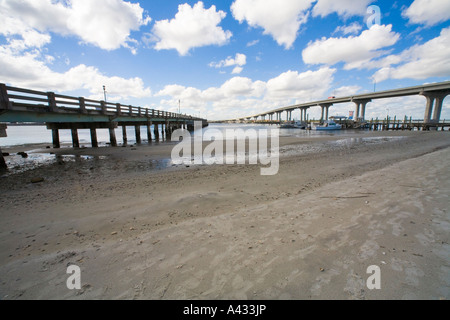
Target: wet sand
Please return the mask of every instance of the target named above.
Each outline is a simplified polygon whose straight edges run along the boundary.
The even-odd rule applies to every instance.
[[[52,164],[1,178],[0,277],[0,298],[5,299],[448,299],[450,295],[449,236],[450,154],[450,135],[444,132],[381,132],[363,136],[366,140],[331,137],[312,139],[289,137],[281,139],[282,152],[279,175],[261,177],[259,166],[169,166],[169,170],[157,165],[169,155],[173,145],[133,146],[125,148],[46,150],[40,151],[60,153],[61,157]],[[67,290],[67,266],[72,264],[81,267],[82,290]],[[366,287],[367,267],[377,265],[381,270],[381,290],[370,290]],[[45,182],[33,184],[29,181],[36,177],[43,177]]]

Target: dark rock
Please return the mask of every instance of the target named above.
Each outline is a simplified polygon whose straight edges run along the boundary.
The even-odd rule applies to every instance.
[[[35,184],[36,183],[40,183],[45,181],[45,179],[41,177],[35,177],[37,178],[32,178],[31,181],[31,183]]]

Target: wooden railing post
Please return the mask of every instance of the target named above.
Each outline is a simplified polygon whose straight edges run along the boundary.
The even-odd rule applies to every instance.
[[[85,98],[81,97],[79,99],[80,112],[83,114],[86,114],[87,112],[85,102]]]
[[[55,93],[51,92],[49,92],[47,93],[48,101],[48,107],[50,112],[58,112],[57,108],[56,101]]]
[[[102,114],[106,114],[107,112],[106,107],[107,109],[106,103],[105,101],[101,101],[101,112]]]
[[[118,103],[116,105],[117,114],[118,116],[122,115],[121,109],[121,105],[122,104]]]
[[[9,110],[7,109],[12,109],[11,103],[10,103],[7,90],[5,84],[0,84],[0,109],[4,109]]]

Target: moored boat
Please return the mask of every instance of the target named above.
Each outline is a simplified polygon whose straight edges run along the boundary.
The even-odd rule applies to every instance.
[[[340,130],[342,129],[342,125],[335,123],[337,122],[331,121],[327,121],[324,123],[325,124],[312,126],[312,130],[323,131]]]

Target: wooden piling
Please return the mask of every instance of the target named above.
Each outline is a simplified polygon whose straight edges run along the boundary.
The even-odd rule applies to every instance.
[[[7,165],[5,160],[3,156],[1,148],[0,149],[0,170],[2,170],[7,169]]]
[[[117,147],[117,141],[115,133],[115,129],[113,128],[109,128],[110,140],[111,146],[116,147]]]
[[[152,122],[151,121],[147,123],[147,133],[148,141],[150,144],[152,140],[151,129]],[[148,110],[147,111],[148,113]]]
[[[77,129],[71,129],[72,139],[73,144],[73,148],[78,148],[80,147],[78,133]]]
[[[91,143],[93,148],[98,148],[98,144],[97,133],[95,128],[90,128],[91,139]]]
[[[159,141],[159,125],[160,124],[156,123],[154,125],[154,132],[155,140],[158,141]]]
[[[139,144],[141,144],[141,129],[139,125],[136,125],[135,128],[136,143]]]
[[[53,147],[56,148],[60,148],[60,141],[59,134],[59,130],[54,128],[53,130],[52,128],[52,133]]]
[[[128,141],[127,136],[127,128],[124,124],[122,127],[123,143],[125,145],[127,145]]]

